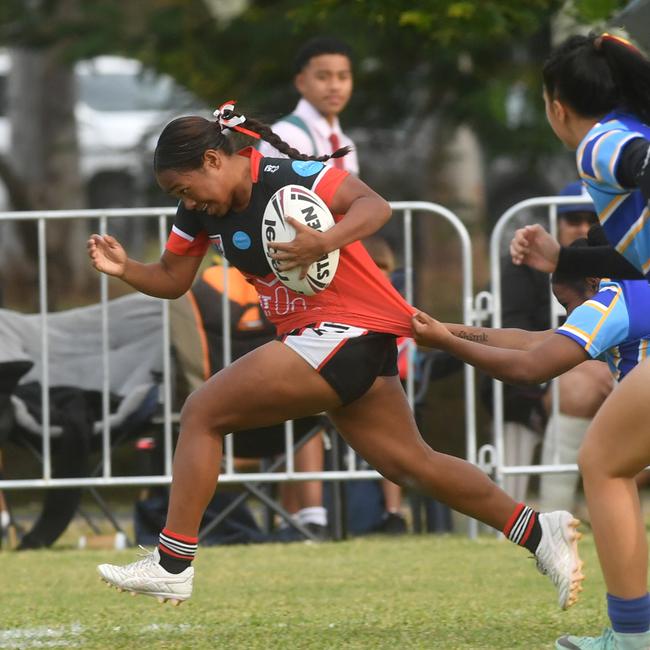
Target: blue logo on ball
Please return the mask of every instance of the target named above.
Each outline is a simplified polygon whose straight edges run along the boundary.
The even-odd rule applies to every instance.
[[[292,161],[292,168],[295,173],[301,176],[306,177],[312,176],[318,173],[323,169],[324,165],[323,163],[315,161]]]
[[[235,247],[241,250],[246,250],[250,248],[252,243],[250,236],[246,233],[242,231],[238,231],[233,234],[232,239],[233,243]]]

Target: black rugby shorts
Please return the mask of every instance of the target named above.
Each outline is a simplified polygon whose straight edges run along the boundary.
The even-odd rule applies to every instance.
[[[392,334],[380,333],[349,325],[330,322],[322,322],[293,330],[279,339],[290,347],[314,368],[332,387],[339,396],[343,404],[347,405],[365,394],[379,376],[394,376],[398,374],[396,337]]]

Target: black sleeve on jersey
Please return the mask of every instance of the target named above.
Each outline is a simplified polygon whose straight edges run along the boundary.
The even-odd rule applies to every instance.
[[[561,247],[556,272],[578,278],[591,277],[609,277],[622,280],[627,279],[635,280],[644,278],[640,271],[629,262],[612,247],[599,245],[601,246],[577,247],[573,248]]]
[[[182,202],[179,202],[176,214],[174,217],[173,223],[176,227],[192,237],[196,237],[204,228],[198,212],[186,208]]]
[[[636,138],[628,143],[624,148],[619,159],[616,170],[616,177],[621,187],[632,188],[638,187],[641,191],[646,199],[650,201],[650,141],[644,138]]]

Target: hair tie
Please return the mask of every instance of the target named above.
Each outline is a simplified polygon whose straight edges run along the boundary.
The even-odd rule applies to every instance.
[[[605,32],[603,34],[597,37],[594,41],[594,46],[597,51],[602,51],[602,45],[604,41],[611,41],[619,44],[625,47],[637,55],[641,54],[637,47],[636,47],[629,41],[622,37],[621,37]]]
[[[228,100],[212,113],[213,114],[222,130],[226,128],[238,131],[257,139],[261,139],[260,134],[240,126],[242,124],[247,121],[245,115],[239,115],[234,112],[236,102],[233,100]]]

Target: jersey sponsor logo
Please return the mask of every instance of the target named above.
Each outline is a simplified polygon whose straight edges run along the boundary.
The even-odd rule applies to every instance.
[[[312,176],[320,172],[324,167],[323,163],[316,161],[293,161],[291,165],[293,171],[300,176],[305,177]]]
[[[222,238],[220,234],[210,235],[210,240],[213,245],[216,249],[220,255],[224,256],[225,255]]]
[[[269,291],[264,293],[259,293],[260,304],[266,316],[271,320],[275,316],[284,316],[293,313],[307,311],[307,304],[305,298],[292,292],[284,286],[280,285]]]
[[[279,165],[272,164],[268,164],[264,167],[263,172],[273,173],[277,172],[279,169]]]
[[[250,248],[252,243],[251,237],[246,233],[242,231],[237,231],[232,235],[232,240],[235,247],[241,250],[246,250]]]

